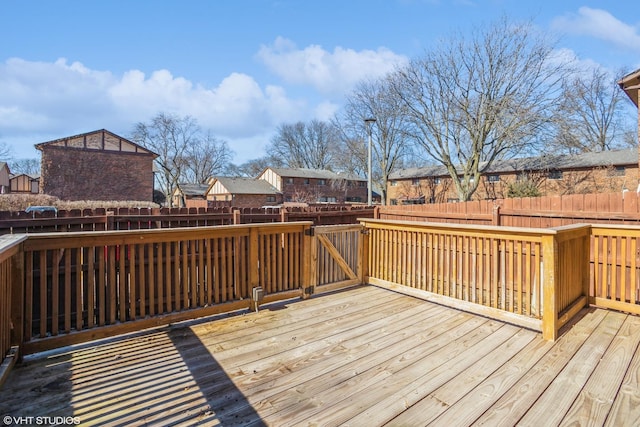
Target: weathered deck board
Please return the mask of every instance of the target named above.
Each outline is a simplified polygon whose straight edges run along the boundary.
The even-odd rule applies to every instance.
[[[169,327],[40,355],[15,368],[0,392],[0,414],[15,416],[77,416],[84,425],[185,425],[353,425],[538,425],[541,419],[553,424],[637,425],[639,421],[640,317],[602,310],[583,310],[555,343],[543,341],[540,334],[519,327],[448,308],[373,286],[362,286],[301,301],[290,301],[265,307],[261,311]]]

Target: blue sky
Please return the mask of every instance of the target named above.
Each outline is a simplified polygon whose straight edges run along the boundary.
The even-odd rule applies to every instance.
[[[146,122],[160,111],[195,117],[199,124],[230,144],[236,164],[262,155],[278,124],[329,118],[341,107],[344,97],[360,79],[381,76],[456,32],[489,23],[503,15],[515,20],[532,20],[539,30],[560,39],[556,48],[564,55],[574,56],[585,65],[599,64],[612,70],[634,70],[640,67],[640,20],[631,1],[515,0],[195,0],[40,0],[0,1],[0,141],[12,146],[15,158],[30,158],[38,156],[33,144],[103,128],[127,137],[137,122]]]

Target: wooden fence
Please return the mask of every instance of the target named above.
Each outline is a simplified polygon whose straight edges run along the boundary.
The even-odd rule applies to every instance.
[[[323,205],[321,206],[281,208],[160,208],[156,209],[148,208],[86,209],[63,210],[56,212],[31,213],[21,212],[0,212],[0,234],[23,233],[101,231],[120,230],[134,230],[195,227],[218,225],[245,224],[279,222],[311,221],[316,225],[357,224],[359,218],[373,218],[375,208],[355,205]]]
[[[618,193],[580,194],[546,197],[519,198],[435,204],[392,206],[380,206],[378,218],[408,221],[421,221],[508,226],[517,227],[551,228],[577,223],[640,224],[640,208],[639,197],[636,192]]]

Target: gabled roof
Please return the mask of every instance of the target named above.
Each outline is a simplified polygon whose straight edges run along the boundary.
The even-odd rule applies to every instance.
[[[303,178],[323,179],[361,181],[367,181],[365,179],[349,173],[338,173],[328,170],[301,168],[280,168],[270,167],[266,169],[270,169],[282,177]]]
[[[279,194],[279,191],[265,180],[253,178],[235,177],[217,177],[211,182],[210,189],[218,182],[226,189],[229,194]]]
[[[638,107],[638,91],[640,88],[640,68],[627,75],[622,78],[618,83],[621,89],[624,90],[627,95],[633,102]]]
[[[35,145],[35,148],[41,151],[44,147],[51,146],[71,148],[78,148],[135,153],[140,154],[149,154],[158,157],[158,155],[144,147],[105,129],[101,129],[94,131],[80,134],[40,143]],[[118,149],[114,149],[116,141]]]
[[[205,196],[208,190],[209,186],[208,184],[203,184],[183,183],[179,185],[179,186],[185,196]],[[176,193],[178,192],[176,188]]]
[[[519,171],[533,171],[579,169],[615,166],[638,166],[638,152],[636,148],[629,149],[598,152],[590,152],[573,155],[552,155],[504,160],[495,162],[487,169],[481,172],[485,174],[511,173]],[[448,172],[444,166],[428,166],[417,168],[413,168],[396,171],[390,175],[389,179],[394,180],[428,177],[448,176]]]
[[[14,179],[19,177],[21,176],[25,176],[32,180],[36,180],[40,179],[40,174],[31,174],[22,173],[18,174],[10,174],[10,179]]]
[[[413,178],[426,177],[431,177],[444,176],[448,175],[447,169],[443,166],[426,166],[424,167],[417,167],[398,170],[393,172],[389,175],[389,179],[394,180],[409,179]]]

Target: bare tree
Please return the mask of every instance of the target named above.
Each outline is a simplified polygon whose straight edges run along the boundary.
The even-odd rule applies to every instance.
[[[626,145],[625,138],[633,128],[630,120],[625,120],[625,104],[626,96],[616,83],[619,79],[601,67],[594,67],[588,74],[582,73],[570,77],[563,83],[563,97],[557,122],[558,128],[557,142],[562,148],[570,153],[578,153],[592,151],[603,151],[620,148]]]
[[[473,32],[470,40],[459,36],[443,43],[436,49],[429,51],[398,72],[393,80],[395,91],[404,103],[411,126],[409,135],[425,155],[446,167],[461,201],[468,201],[479,186],[481,173],[496,160],[516,155],[535,142],[549,125],[559,98],[561,82],[566,72],[566,65],[554,59],[551,45],[545,38],[535,35],[532,24],[515,24],[502,17],[497,23]]]
[[[315,120],[308,123],[300,122],[293,124],[280,124],[267,150],[268,156],[282,159],[287,167],[298,168],[325,169],[331,169],[335,159],[340,141],[338,132],[331,123]]]
[[[194,139],[192,143],[186,147],[185,154],[185,170],[183,178],[185,182],[194,183],[204,183],[209,179],[227,168],[231,159],[232,153],[226,141],[217,138],[208,131],[204,136]]]
[[[11,147],[5,142],[0,142],[0,161],[2,161],[7,162],[11,160],[13,156],[13,151]]]
[[[173,193],[179,186],[180,181],[184,174],[187,167],[187,153],[188,147],[197,143],[198,139],[199,127],[194,119],[188,116],[182,118],[166,113],[159,113],[148,123],[136,123],[131,140],[158,154],[156,161],[159,171],[157,177],[161,188],[164,192],[169,203],[173,204]]]
[[[40,174],[40,169],[41,167],[40,160],[35,158],[26,158],[22,159],[18,159],[14,161],[9,161],[11,173],[15,174],[19,174],[36,175]]]
[[[240,176],[253,178],[257,177],[268,167],[285,167],[285,163],[282,159],[271,156],[264,156],[259,158],[250,160],[240,165],[230,164],[226,167],[224,172],[230,176]]]
[[[381,192],[382,203],[386,205],[387,197],[387,185],[390,174],[400,167],[403,158],[409,149],[405,138],[407,122],[406,118],[406,107],[393,91],[389,76],[381,79],[361,82],[347,98],[343,112],[335,121],[337,126],[341,131],[346,142],[343,147],[350,152],[340,156],[343,170],[347,165],[347,171],[364,175],[368,167],[367,147],[368,143],[368,129],[365,120],[371,118],[376,120],[375,125],[371,125],[372,139],[372,185]],[[354,161],[359,162],[359,168],[353,165]],[[346,161],[352,162],[348,165]]]

